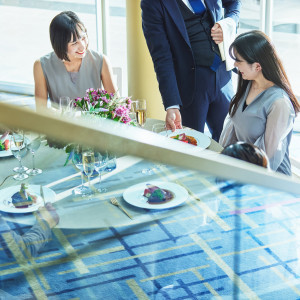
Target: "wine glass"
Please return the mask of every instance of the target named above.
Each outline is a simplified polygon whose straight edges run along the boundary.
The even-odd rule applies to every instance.
[[[103,193],[101,192],[105,192],[108,190],[105,188],[101,188],[102,173],[105,169],[107,165],[108,160],[108,156],[107,152],[101,152],[103,153],[97,152],[94,153],[95,157],[95,169],[96,171],[99,175],[99,184],[98,192]]]
[[[21,160],[26,154],[27,153],[26,140],[23,132],[19,131],[21,132],[16,132],[12,133],[10,140],[10,147],[11,151],[16,158],[18,159],[19,163],[19,167],[15,168],[13,170],[19,174],[16,175],[12,177],[16,180],[23,180],[29,177],[28,176],[28,175],[23,173],[29,168],[27,168],[22,166],[22,164]]]
[[[42,170],[35,167],[35,153],[39,148],[41,144],[41,136],[39,135],[37,136],[31,133],[30,133],[26,136],[28,136],[30,141],[29,142],[27,145],[27,149],[31,152],[32,156],[32,169],[27,170],[26,173],[29,175],[35,176],[35,175],[43,173],[42,172]]]
[[[140,100],[136,100],[135,103],[136,120],[140,127],[144,127],[144,126],[146,122],[146,100],[144,99],[138,99]]]
[[[79,146],[78,146],[73,149],[73,154],[72,161],[76,168],[80,170],[81,174],[81,185],[74,190],[75,195],[76,194],[83,195],[89,194],[90,190],[88,187],[84,186],[83,179],[83,171],[84,173],[82,158],[82,148]]]
[[[88,178],[88,183],[90,191],[92,192],[90,185],[90,176],[92,175],[95,168],[95,161],[94,152],[90,149],[86,149],[88,150],[84,150],[84,151],[82,154],[83,169],[85,173]]]

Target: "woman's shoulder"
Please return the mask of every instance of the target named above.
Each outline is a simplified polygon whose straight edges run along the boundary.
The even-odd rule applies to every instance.
[[[97,51],[90,49],[87,52],[88,56],[92,58],[94,60],[98,60],[98,61],[103,59],[103,54]]]

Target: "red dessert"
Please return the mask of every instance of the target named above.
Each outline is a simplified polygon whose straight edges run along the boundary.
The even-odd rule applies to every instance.
[[[144,190],[144,194],[143,194],[148,200],[146,201],[150,204],[162,204],[172,200],[174,197],[173,193],[171,191],[164,189],[162,189],[156,186],[149,184],[147,184],[147,188]]]

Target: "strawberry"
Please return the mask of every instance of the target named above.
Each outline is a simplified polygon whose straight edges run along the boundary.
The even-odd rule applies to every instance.
[[[4,146],[6,151],[10,148],[9,140],[7,138],[4,142]]]

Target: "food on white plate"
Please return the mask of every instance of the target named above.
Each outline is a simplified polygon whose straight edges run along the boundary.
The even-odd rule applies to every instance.
[[[170,191],[166,189],[162,189],[156,186],[150,184],[146,184],[147,188],[144,191],[144,192],[143,196],[147,198],[147,202],[150,204],[162,204],[170,201],[174,198],[174,194]]]
[[[186,133],[182,133],[174,136],[172,136],[170,137],[176,140],[178,140],[185,143],[191,144],[197,146],[197,141],[194,137],[184,134]]]
[[[37,197],[38,196],[33,195],[26,191],[27,188],[25,184],[23,182],[21,185],[20,191],[12,195],[12,201],[13,205],[17,208],[27,208],[31,205],[35,203],[36,203]]]

